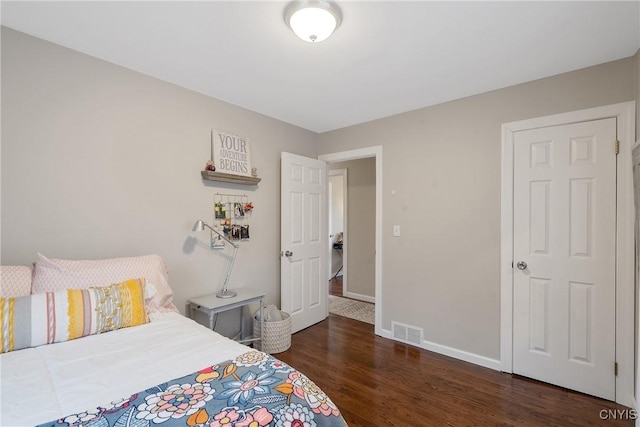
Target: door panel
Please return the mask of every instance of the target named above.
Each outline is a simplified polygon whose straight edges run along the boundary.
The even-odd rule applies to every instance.
[[[530,350],[543,353],[549,355],[549,320],[548,316],[549,310],[549,279],[530,278],[529,283],[530,302],[529,345]]]
[[[615,285],[616,217],[616,158],[614,148],[616,137],[616,118],[516,132],[514,139],[514,262],[524,261],[527,265],[525,269],[514,268],[513,372],[611,400],[615,399]]]
[[[326,162],[282,152],[281,190],[281,308],[292,316],[292,331],[296,332],[325,319],[328,315],[327,290],[328,282],[326,265],[327,243],[323,236],[327,235],[327,218],[326,213],[327,193]]]
[[[549,239],[550,235],[549,226],[549,207],[550,181],[535,181],[530,183],[530,197],[531,208],[529,233],[530,237],[530,253],[540,255],[550,255],[549,250]]]
[[[592,363],[591,350],[591,340],[593,333],[591,328],[592,322],[592,292],[593,284],[574,282],[570,282],[570,313],[569,317],[570,321],[570,327],[569,356],[570,360],[587,363]]]

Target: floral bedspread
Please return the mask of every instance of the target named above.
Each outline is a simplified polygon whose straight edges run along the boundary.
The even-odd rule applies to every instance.
[[[287,427],[347,426],[335,404],[306,376],[267,354],[256,351],[250,351],[224,363],[208,367],[197,372],[113,402],[105,407],[98,407],[40,425],[50,427],[78,426],[95,427],[150,427],[158,425],[169,426],[244,427],[283,426]]]

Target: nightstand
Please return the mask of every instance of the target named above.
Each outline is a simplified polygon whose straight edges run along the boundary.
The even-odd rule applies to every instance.
[[[229,298],[218,298],[215,293],[191,299],[188,301],[190,314],[191,319],[195,320],[195,316],[197,311],[204,313],[208,316],[209,322],[209,328],[213,330],[214,324],[214,316],[219,313],[237,308],[243,308],[253,302],[259,302],[260,318],[260,334],[262,334],[263,328],[263,317],[264,299],[265,293],[259,292],[249,288],[238,288],[232,290],[238,293],[235,297]],[[241,315],[239,339],[237,335],[234,339],[242,344],[257,341],[261,341],[261,336],[248,339],[243,339],[245,330],[244,325],[244,317]]]

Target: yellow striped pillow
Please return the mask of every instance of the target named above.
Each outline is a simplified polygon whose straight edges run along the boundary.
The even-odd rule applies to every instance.
[[[85,290],[71,289],[13,298],[0,298],[0,353],[79,338],[85,336],[148,323],[149,319],[144,303],[144,293],[145,279],[131,279],[124,282],[104,287],[93,287]]]

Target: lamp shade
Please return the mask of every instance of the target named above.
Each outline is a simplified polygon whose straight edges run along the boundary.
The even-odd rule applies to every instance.
[[[194,225],[192,231],[197,232],[204,231],[205,227],[205,225],[203,221],[201,220],[197,220]]]
[[[327,39],[340,24],[341,19],[340,12],[336,5],[329,1],[295,1],[289,4],[285,10],[285,21],[298,37],[307,42],[319,42]]]

